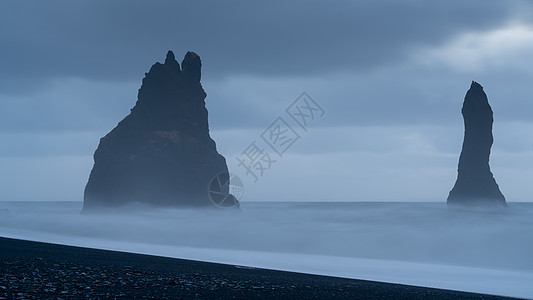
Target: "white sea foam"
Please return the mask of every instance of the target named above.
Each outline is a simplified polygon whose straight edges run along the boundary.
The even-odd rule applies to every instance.
[[[4,236],[106,249],[119,250],[249,266],[417,285],[520,297],[533,298],[533,203],[511,203],[509,209],[491,210],[448,210],[444,203],[243,203],[241,211],[153,210],[134,210],[128,213],[97,215],[80,215],[81,202],[0,202],[0,208],[8,208],[12,217],[3,216],[0,222],[0,235]]]

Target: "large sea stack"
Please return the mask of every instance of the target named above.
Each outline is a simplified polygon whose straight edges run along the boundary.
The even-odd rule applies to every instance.
[[[145,77],[138,93],[138,99],[130,114],[123,119],[114,129],[101,139],[94,156],[94,165],[85,189],[83,211],[86,212],[104,208],[116,207],[135,202],[167,206],[209,207],[214,205],[209,196],[209,184],[217,175],[229,173],[225,158],[217,152],[215,143],[209,135],[208,114],[204,100],[206,95],[200,83],[201,73],[201,61],[199,56],[191,51],[186,54],[180,67],[173,53],[168,51],[164,64],[155,63]],[[220,193],[228,194],[228,185],[224,185]],[[231,201],[238,205],[237,201],[231,196]]]
[[[462,109],[462,113],[464,120],[465,132],[462,150],[459,161],[458,168],[458,178],[453,188],[450,192],[447,201],[448,205],[498,206],[507,206],[506,201],[497,184],[490,169],[489,162],[490,153],[493,142],[492,128],[493,124],[493,112],[481,85],[473,81],[465,97]]]

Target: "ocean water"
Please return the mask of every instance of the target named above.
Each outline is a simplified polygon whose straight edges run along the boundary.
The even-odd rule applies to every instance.
[[[533,203],[510,203],[508,209],[448,209],[444,203],[375,203],[371,202],[343,203],[269,203],[243,202],[240,210],[147,209],[143,207],[132,207],[127,212],[96,215],[80,215],[82,202],[0,202],[0,209],[9,209],[9,214],[0,214],[0,236],[11,237],[105,249],[119,250],[240,265],[417,285],[529,298],[533,298]]]

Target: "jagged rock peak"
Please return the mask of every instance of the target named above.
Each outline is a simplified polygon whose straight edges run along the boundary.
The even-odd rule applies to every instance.
[[[470,89],[477,90],[475,89],[482,90],[483,90],[483,88],[478,82],[474,81],[472,81],[470,88]]]
[[[167,53],[165,61],[165,65],[177,70],[180,71],[180,67],[178,62],[176,61],[174,53],[170,50]]]
[[[183,74],[186,78],[192,82],[197,82],[199,83],[201,79],[201,66],[202,66],[200,58],[196,53],[188,51],[182,62],[182,68]]]
[[[492,116],[492,110],[488,102],[488,99],[484,91],[482,86],[477,82],[476,81],[472,81],[470,88],[468,91],[464,102],[463,109],[464,109],[466,105],[467,107],[473,103],[483,104],[481,105],[475,105],[475,108],[477,109],[484,108],[482,109],[488,110],[487,109],[491,111],[490,115]]]
[[[169,50],[166,55],[165,64],[171,63],[175,61],[176,61],[174,53],[170,50]]]

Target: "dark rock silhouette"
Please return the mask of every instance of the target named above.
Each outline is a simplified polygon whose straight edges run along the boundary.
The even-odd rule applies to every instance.
[[[493,122],[493,112],[481,85],[473,81],[470,88],[465,97],[462,109],[462,113],[464,120],[465,132],[463,145],[458,167],[458,178],[453,188],[450,192],[447,201],[448,205],[468,205],[483,206],[498,205],[507,206],[506,201],[497,184],[490,169],[489,162],[490,153],[493,142],[492,128]]]
[[[217,152],[215,143],[209,135],[208,114],[204,100],[206,95],[200,83],[201,71],[201,61],[199,55],[189,51],[183,60],[181,69],[173,53],[168,51],[164,64],[155,63],[143,80],[136,104],[129,114],[110,132],[102,138],[94,156],[95,162],[85,189],[83,212],[101,208],[115,207],[135,202],[169,206],[213,206],[208,190],[211,180],[218,175],[228,173],[225,158]],[[229,195],[228,199],[238,205],[237,199],[230,195],[226,184],[221,192]]]

